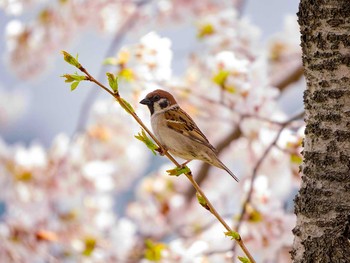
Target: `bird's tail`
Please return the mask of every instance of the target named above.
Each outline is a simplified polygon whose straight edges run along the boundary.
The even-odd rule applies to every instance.
[[[239,181],[239,180],[235,174],[231,171],[230,170],[230,169],[225,166],[219,159],[218,162],[219,163],[218,167],[223,169],[229,173],[238,183]]]

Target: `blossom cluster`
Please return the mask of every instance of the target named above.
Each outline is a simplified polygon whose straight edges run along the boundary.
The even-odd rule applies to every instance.
[[[9,146],[1,141],[0,148],[0,181],[3,188],[0,195],[0,199],[4,209],[1,216],[0,231],[2,260],[6,262],[27,262],[56,259],[80,261],[85,257],[89,257],[93,260],[107,262],[115,262],[115,260],[125,258],[125,254],[132,246],[134,242],[132,238],[136,233],[136,226],[129,219],[115,215],[114,208],[118,203],[115,198],[116,193],[126,191],[135,179],[141,175],[147,164],[146,149],[138,149],[139,143],[133,139],[130,130],[133,125],[124,113],[112,101],[96,103],[88,126],[85,133],[70,139],[65,135],[58,135],[48,150],[39,145],[34,144],[26,148],[22,146]],[[133,165],[135,158],[139,160],[137,165]],[[124,234],[128,241],[124,242]],[[115,246],[121,248],[116,251]],[[124,125],[129,122],[128,128]]]
[[[214,0],[192,1],[177,1],[176,4],[170,0],[161,0],[153,1],[147,0],[139,1],[127,0],[123,1],[117,0],[65,0],[59,1],[54,5],[48,5],[39,12],[36,18],[26,23],[20,19],[27,7],[42,4],[41,1],[2,1],[0,7],[8,13],[18,17],[9,22],[6,27],[7,51],[7,59],[13,70],[20,78],[29,79],[41,74],[48,69],[53,59],[53,55],[59,50],[65,47],[69,41],[80,38],[87,29],[94,29],[105,34],[118,35],[121,30],[124,34],[123,26],[134,21],[139,21],[139,25],[148,26],[172,24],[175,21],[183,21],[190,17],[216,10],[222,7],[232,6],[231,2],[227,0],[223,1]],[[131,32],[131,27],[127,29]]]
[[[222,233],[226,230],[198,203],[185,177],[169,177],[165,171],[172,168],[169,164],[151,165],[150,152],[132,136],[138,132],[136,124],[113,100],[95,101],[85,131],[71,138],[60,134],[48,149],[34,144],[29,147],[10,146],[0,141],[0,184],[4,190],[0,193],[0,252],[6,262],[87,262],[231,262],[244,254]],[[247,246],[258,262],[289,262],[288,250],[292,244],[292,230],[296,218],[288,207],[291,195],[299,183],[298,166],[301,160],[300,156],[303,127],[300,122],[288,122],[289,117],[277,102],[284,89],[274,85],[272,68],[287,54],[299,52],[296,33],[291,18],[287,20],[286,32],[272,38],[265,47],[260,41],[258,28],[238,16],[236,11],[225,8],[213,1],[204,1],[208,14],[194,1],[180,1],[196,10],[198,47],[189,57],[188,66],[182,75],[173,75],[171,64],[173,56],[170,40],[152,31],[141,38],[138,43],[122,47],[114,57],[105,60],[113,66],[120,80],[120,91],[134,107],[142,119],[149,118],[147,110],[137,106],[139,100],[150,90],[160,87],[173,93],[184,110],[189,113],[214,145],[223,144],[223,139],[229,136],[220,150],[220,159],[240,177],[239,185],[223,171],[212,166],[205,175],[201,187],[226,221],[237,227]],[[133,2],[101,1],[84,1],[86,12],[72,15],[74,8],[68,7],[59,16],[53,11],[43,15],[47,23],[31,25],[31,30],[20,24],[13,24],[19,33],[12,35],[10,55],[35,55],[33,48],[26,43],[27,51],[17,41],[25,35],[24,41],[34,41],[31,34],[42,27],[46,41],[50,42],[47,30],[51,22],[63,26],[54,38],[66,38],[74,29],[91,23],[91,13],[100,10],[107,22],[107,4],[117,5],[116,12],[123,13]],[[157,6],[164,14],[173,8],[174,1],[157,1]],[[202,169],[203,163],[194,160],[189,165],[195,177]],[[69,17],[72,31],[66,32],[62,15]],[[62,1],[61,5],[75,5],[77,1]],[[179,9],[174,9],[174,17],[181,16]],[[35,38],[39,49],[43,38]],[[243,204],[245,213],[241,213]],[[288,38],[280,37],[287,34]]]

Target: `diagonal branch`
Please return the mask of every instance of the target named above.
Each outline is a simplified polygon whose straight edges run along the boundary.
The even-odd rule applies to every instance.
[[[216,148],[219,155],[232,141],[233,141],[237,139],[241,136],[241,131],[238,126],[236,128],[232,130],[232,132],[225,137],[222,141],[220,141]],[[212,166],[206,163],[203,163],[201,166],[197,176],[196,175],[196,180],[199,185],[205,180],[208,174],[211,167]],[[193,188],[189,188],[185,193],[185,196],[187,200],[192,199],[195,195],[195,191]]]
[[[267,147],[262,155],[255,165],[252,174],[250,181],[250,185],[247,196],[243,203],[241,211],[239,216],[239,220],[235,228],[239,231],[245,215],[247,211],[247,207],[251,200],[252,195],[253,191],[253,185],[259,170],[263,162],[267,157],[269,153],[274,146],[276,146],[278,139],[279,139],[282,132],[285,128],[293,122],[303,117],[304,115],[304,111],[302,111],[283,123],[282,123],[280,128],[279,129],[275,138],[269,146]],[[233,250],[235,250],[235,246],[234,245]]]
[[[276,87],[281,91],[283,91],[291,84],[299,80],[303,75],[303,66],[298,64],[288,75],[272,84]],[[216,148],[219,155],[234,141],[240,138],[241,132],[238,127],[233,129],[231,133],[220,142]],[[200,168],[198,174],[197,180],[199,185],[205,180],[209,173],[210,165],[203,163]],[[188,200],[194,197],[194,192],[192,188],[186,191],[185,195]],[[251,117],[255,118],[255,116],[241,115],[241,117]],[[257,118],[266,121],[271,122],[273,121],[261,118]],[[212,103],[217,103],[211,100],[209,98],[208,101]],[[282,125],[284,123],[279,123],[275,122],[275,124]]]
[[[147,4],[153,0],[144,0],[137,2],[135,11],[126,19],[114,37],[106,52],[105,57],[113,56],[115,51],[126,35],[128,31],[130,31],[132,27],[136,24],[139,13],[139,8]],[[79,113],[78,118],[77,125],[75,129],[74,133],[78,133],[84,129],[86,125],[88,113],[90,112],[90,109],[98,94],[98,90],[94,89],[91,89],[84,100]],[[104,71],[101,65],[98,75],[98,79],[101,79],[104,75]]]
[[[145,131],[154,141],[159,147],[166,157],[172,162],[179,168],[183,168],[174,158],[174,157],[167,152],[164,147],[154,135],[147,127],[133,110],[127,103],[120,95],[118,91],[112,91],[97,80],[92,76],[89,73],[82,65],[75,60],[73,64],[71,62],[70,64],[74,65],[82,72],[87,76],[86,80],[93,82],[99,86],[108,93],[116,99],[119,103],[134,119]],[[191,171],[184,173],[188,180],[189,180],[196,191],[204,201],[204,204],[200,203],[208,210],[212,213],[215,217],[223,226],[227,231],[226,235],[227,235],[233,238],[241,248],[251,263],[255,263],[256,262],[250,253],[240,235],[231,228],[221,216],[214,207],[206,196],[203,191],[194,179]],[[71,57],[68,53],[64,52],[66,55]]]
[[[292,70],[290,70],[289,74],[288,74],[282,78],[273,80],[272,83],[272,85],[276,87],[281,91],[282,91],[288,87],[291,84],[298,81],[303,75],[304,74],[304,70],[301,61],[297,65],[296,64]]]

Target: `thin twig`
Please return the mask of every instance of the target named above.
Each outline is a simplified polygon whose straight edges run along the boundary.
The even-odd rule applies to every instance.
[[[283,91],[291,84],[299,80],[303,75],[303,69],[302,65],[299,65],[293,69],[289,74],[282,79],[272,84],[276,87],[281,91]],[[242,135],[238,128],[235,127],[230,134],[226,137],[220,142],[219,141],[218,147],[216,147],[218,155],[230,145],[233,141],[238,139]],[[199,186],[205,180],[208,175],[210,166],[206,163],[203,163],[199,169],[198,180]],[[232,111],[232,109],[225,104],[220,104],[220,102],[206,97],[196,93],[196,97],[201,99],[209,103],[220,105],[227,108]],[[283,123],[273,121],[262,117],[238,113],[244,118],[247,117],[255,118],[262,121],[269,122],[272,124],[283,125]],[[194,193],[191,187],[186,194],[187,199],[193,197]]]
[[[236,8],[238,12],[239,17],[242,17],[244,10],[245,7],[247,3],[246,2],[248,1],[244,0],[238,0],[236,3]]]
[[[241,136],[241,131],[238,126],[234,129],[225,137],[223,139],[217,146],[216,149],[218,153],[220,153],[225,149],[227,145]],[[211,167],[212,166],[208,164],[203,162],[203,163],[200,168],[196,177],[197,183],[200,185],[205,179],[206,178]],[[195,192],[193,188],[189,188],[185,193],[185,196],[187,200],[191,199],[195,196]]]
[[[301,61],[299,61],[301,62],[297,65],[291,70],[290,71],[288,75],[280,79],[277,79],[273,81],[272,85],[276,87],[280,90],[282,91],[283,90],[291,84],[298,81],[303,75],[304,74],[304,70]]]
[[[253,189],[254,182],[258,173],[258,171],[263,162],[267,157],[272,148],[277,144],[278,139],[279,139],[282,132],[285,128],[285,127],[289,125],[293,122],[303,117],[304,115],[304,111],[297,114],[288,120],[283,123],[279,129],[275,138],[272,142],[265,150],[260,158],[257,162],[253,170],[252,175],[250,181],[250,185],[247,196],[243,203],[241,211],[239,216],[239,220],[235,228],[238,232],[240,228],[247,210],[247,207],[251,200]],[[235,244],[233,247],[233,252],[235,249]]]
[[[285,122],[277,121],[271,119],[256,115],[252,114],[241,114],[241,117],[244,119],[249,118],[256,119],[256,120],[264,122],[275,125],[282,126],[285,124],[283,123]]]
[[[185,173],[185,175],[191,183],[195,189],[205,201],[207,206],[209,210],[217,219],[224,227],[228,232],[234,232],[231,228],[220,215],[215,208],[208,199],[205,194],[197,183],[194,179],[191,172]],[[166,157],[178,167],[182,166],[175,160],[173,156],[169,154],[158,140],[142,121],[134,111],[129,112],[132,116],[145,131],[154,141],[162,151]],[[93,82],[99,86],[115,98],[124,108],[128,108],[124,101],[118,92],[113,92],[105,86],[100,82],[91,76],[83,66],[78,67],[88,78],[88,80]],[[251,263],[255,263],[254,259],[245,245],[239,234],[238,237],[234,239],[241,248]]]
[[[218,220],[214,219],[213,220],[203,225],[199,228],[197,230],[197,228],[193,231],[190,232],[192,233],[186,233],[186,229],[185,231],[186,225],[184,224],[179,225],[174,229],[176,233],[178,233],[179,236],[183,238],[189,238],[194,236],[195,235],[199,235],[206,231],[215,224],[218,222],[216,221]],[[220,215],[224,218],[228,218],[228,217],[232,218],[233,216],[233,214],[232,213],[228,214]],[[189,232],[188,230],[187,232]]]
[[[236,128],[232,130],[232,132],[227,135],[222,141],[220,141],[216,148],[218,153],[220,153],[233,141],[241,137],[241,131],[238,126]],[[198,173],[196,177],[197,182],[200,186],[205,179],[206,178],[211,167],[208,163],[203,163],[200,168]],[[249,118],[253,118],[276,125],[278,125],[282,127],[285,125],[285,122],[280,122],[276,121],[266,118],[258,116],[247,114],[242,114],[240,119]],[[195,196],[195,192],[193,188],[189,188],[185,193],[185,196],[187,200],[191,199]]]
[[[115,51],[119,45],[126,35],[136,23],[137,21],[137,17],[139,14],[139,8],[146,4],[152,0],[145,0],[136,3],[136,8],[134,12],[128,17],[122,25],[119,30],[115,35],[113,39],[106,52],[104,57],[108,57],[113,56]],[[99,90],[91,89],[87,95],[83,103],[79,112],[77,124],[74,133],[78,133],[84,129],[86,125],[87,117],[91,107],[97,96]],[[104,69],[101,65],[98,75],[98,79],[101,79],[104,75]]]

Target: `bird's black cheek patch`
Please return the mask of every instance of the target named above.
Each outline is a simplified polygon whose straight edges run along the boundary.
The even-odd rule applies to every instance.
[[[166,108],[167,107],[169,103],[168,104],[168,100],[164,100],[160,102],[159,105],[162,109]]]
[[[151,115],[153,115],[154,111],[154,104],[152,103],[153,104],[149,104],[147,105],[150,111]]]

